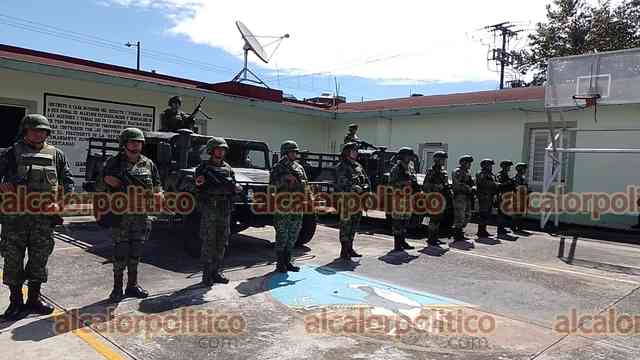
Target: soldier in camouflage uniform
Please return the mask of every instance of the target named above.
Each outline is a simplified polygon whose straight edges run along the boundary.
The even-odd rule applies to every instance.
[[[281,159],[272,169],[270,175],[270,184],[275,188],[276,194],[287,193],[294,198],[301,194],[306,195],[308,180],[304,169],[297,160],[299,149],[297,143],[289,140],[281,143],[280,153]],[[277,259],[276,271],[283,273],[289,271],[297,272],[301,269],[293,265],[291,261],[292,251],[298,238],[302,225],[303,217],[303,213],[289,207],[284,209],[276,209],[274,216],[274,224],[276,231],[276,241],[275,248]],[[301,204],[292,204],[295,206]]]
[[[451,187],[448,180],[448,175],[446,169],[443,168],[445,162],[448,157],[447,153],[443,151],[436,151],[433,156],[433,166],[426,171],[423,187],[423,191],[426,193],[438,193],[442,195],[444,200],[444,207],[440,209],[440,213],[436,214],[430,215],[429,226],[429,236],[426,244],[436,246],[444,243],[439,240],[440,225],[445,215],[446,209],[453,206],[453,195]]]
[[[501,169],[497,176],[498,188],[497,202],[498,222],[498,226],[497,235],[505,235],[508,233],[505,227],[508,222],[508,218],[503,210],[503,199],[507,197],[505,195],[515,190],[515,186],[513,180],[509,175],[510,169],[513,164],[510,160],[502,160],[500,164]]]
[[[357,124],[350,124],[348,127],[348,132],[344,139],[343,144],[352,143],[350,142],[358,143],[360,140],[358,136],[357,137],[357,132],[359,128]]]
[[[366,173],[363,167],[357,162],[358,154],[358,144],[351,142],[343,145],[342,154],[342,161],[337,165],[336,172],[336,191],[341,193],[350,194],[362,194],[369,191],[370,187],[369,181]],[[351,214],[343,213],[339,212],[340,237],[341,249],[340,256],[342,259],[349,260],[353,257],[362,257],[353,248],[353,241],[362,216],[362,211],[360,208],[357,213]],[[346,212],[346,207],[342,206],[341,210]]]
[[[0,243],[0,254],[4,257],[3,282],[10,287],[10,304],[4,315],[5,320],[17,320],[31,313],[46,315],[53,311],[53,307],[42,301],[40,294],[41,284],[47,282],[47,265],[48,259],[54,248],[53,229],[57,215],[28,213],[26,214],[2,214],[2,231]],[[40,193],[44,195],[55,195],[61,186],[65,192],[73,191],[73,180],[66,160],[62,151],[46,143],[47,138],[52,131],[47,117],[37,114],[29,114],[22,119],[19,140],[0,157],[0,193],[15,193],[20,186],[28,193]],[[54,213],[61,208],[57,203],[49,203],[43,209]],[[22,286],[28,279],[28,294],[26,305],[23,301]],[[24,264],[25,251],[28,252],[28,263]]]
[[[481,171],[476,174],[476,178],[477,194],[479,206],[479,219],[477,237],[488,237],[493,236],[487,232],[487,225],[490,219],[496,195],[498,188],[495,175],[493,173],[493,165],[496,163],[491,159],[483,159],[480,164],[481,166]]]
[[[453,237],[454,241],[459,241],[468,240],[464,234],[464,229],[470,219],[472,202],[474,199],[476,187],[469,171],[474,158],[470,155],[465,155],[459,158],[459,167],[454,170],[452,174],[452,183],[454,195],[454,214]]]
[[[138,265],[141,258],[143,245],[150,235],[151,229],[151,220],[147,214],[142,213],[126,213],[134,211],[129,206],[117,223],[113,225],[111,230],[114,241],[114,256],[113,260],[114,282],[113,289],[109,297],[111,301],[118,302],[125,296],[129,297],[146,298],[148,294],[138,283]],[[162,190],[159,173],[153,161],[141,154],[145,140],[143,132],[136,128],[127,128],[122,131],[119,138],[121,150],[117,155],[107,160],[104,169],[104,184],[112,190],[127,193],[135,188],[154,192],[154,201],[162,201]],[[124,269],[127,269],[127,287],[123,294]]]
[[[397,155],[398,159],[396,163],[390,171],[389,184],[395,192],[396,190],[405,191],[407,188],[412,189],[417,183],[416,172],[412,160],[415,155],[412,148],[404,147],[398,150]],[[401,251],[405,249],[415,249],[406,242],[406,236],[408,223],[412,215],[409,198],[403,196],[397,204],[393,204],[394,206],[391,213],[392,219],[392,226],[394,238],[394,251]],[[400,205],[397,209],[394,205]]]
[[[185,129],[195,130],[195,116],[200,110],[200,106],[197,107],[192,114],[188,115],[180,110],[182,104],[182,100],[179,96],[171,97],[168,102],[169,108],[160,114],[161,126],[161,131],[171,131],[175,132],[179,129]]]
[[[236,182],[233,169],[224,159],[226,152],[229,148],[226,142],[223,138],[214,137],[207,142],[206,150],[210,157],[209,161],[204,161],[195,171],[195,181],[198,192],[198,203],[201,214],[200,235],[202,242],[201,258],[203,263],[203,274],[202,281],[204,285],[210,286],[216,283],[229,283],[227,279],[219,272],[223,262],[225,251],[230,235],[230,222],[233,196],[242,190]]]
[[[522,227],[522,220],[526,212],[528,205],[528,187],[527,174],[528,164],[520,162],[516,166],[516,174],[513,179],[515,187],[514,206],[514,212],[512,218],[512,231],[523,233]]]

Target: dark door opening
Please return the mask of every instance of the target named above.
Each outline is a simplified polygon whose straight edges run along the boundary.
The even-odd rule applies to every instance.
[[[0,105],[0,126],[2,130],[0,133],[0,148],[6,148],[11,146],[15,142],[21,120],[26,114],[26,109],[23,107],[4,105]]]

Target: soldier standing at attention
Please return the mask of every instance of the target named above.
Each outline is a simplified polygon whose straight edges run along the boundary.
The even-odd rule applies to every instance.
[[[501,169],[497,176],[498,187],[497,204],[498,222],[498,226],[497,235],[506,235],[507,231],[505,227],[508,221],[507,215],[503,212],[503,199],[504,195],[509,193],[515,190],[515,186],[513,180],[509,175],[510,169],[513,164],[510,160],[502,160],[500,164]]]
[[[289,204],[281,209],[276,209],[274,216],[274,224],[276,231],[276,241],[275,248],[277,259],[276,271],[283,273],[290,271],[296,272],[301,269],[293,265],[291,261],[292,251],[298,238],[301,229],[303,217],[303,210],[297,210],[294,208],[305,208],[299,204]],[[306,194],[308,180],[303,167],[297,161],[299,149],[296,142],[289,140],[281,143],[280,154],[281,158],[271,171],[270,176],[270,185],[275,187],[276,194],[287,193],[293,198],[299,197],[300,194]]]
[[[439,240],[439,230],[440,224],[445,215],[445,209],[452,207],[453,195],[448,179],[448,175],[446,171],[443,167],[445,162],[448,157],[447,153],[443,151],[438,151],[434,153],[433,158],[434,163],[432,167],[426,171],[423,187],[423,191],[426,193],[438,193],[442,195],[444,201],[444,205],[438,214],[430,215],[429,226],[429,236],[426,244],[436,246],[444,243]]]
[[[342,193],[347,193],[351,194],[355,193],[359,195],[369,191],[370,186],[368,178],[363,167],[357,162],[358,154],[358,144],[351,142],[343,145],[342,154],[342,161],[337,165],[336,172],[336,191]],[[357,213],[351,214],[343,213],[339,211],[340,238],[341,248],[340,257],[345,260],[349,260],[353,257],[362,257],[353,248],[353,243],[355,235],[362,217],[362,209],[358,209]],[[346,211],[346,207],[342,205],[342,211]]]
[[[394,192],[397,190],[404,191],[407,187],[411,188],[417,181],[413,162],[411,161],[415,155],[412,148],[407,147],[402,147],[397,154],[398,160],[390,171],[389,185],[393,188]],[[394,251],[402,251],[405,249],[415,249],[406,242],[406,236],[408,223],[412,214],[409,198],[402,196],[399,202],[394,201],[392,212],[392,226],[394,238]]]
[[[490,219],[496,193],[498,189],[495,176],[493,173],[493,165],[496,163],[491,159],[483,159],[480,164],[481,166],[481,171],[476,174],[477,194],[479,205],[479,219],[477,237],[488,237],[493,236],[487,232],[487,225]]]
[[[527,174],[528,164],[520,162],[515,166],[516,174],[513,179],[515,187],[514,206],[514,211],[511,229],[515,232],[523,233],[522,227],[522,220],[526,212],[528,205],[528,187]]]
[[[151,220],[147,214],[131,213],[121,214],[119,221],[111,229],[114,242],[114,257],[113,261],[114,281],[113,289],[109,297],[111,301],[118,302],[124,297],[146,298],[148,294],[138,283],[138,265],[141,258],[143,245],[150,235],[151,229]],[[113,190],[127,193],[135,187],[139,189],[153,190],[155,201],[162,201],[162,189],[159,174],[155,164],[141,153],[145,140],[143,132],[136,128],[127,128],[122,131],[119,138],[121,150],[117,155],[107,160],[104,170],[104,183]],[[123,295],[123,274],[126,267],[128,273],[126,289]],[[130,204],[125,212],[133,212]]]
[[[452,183],[454,195],[454,215],[453,236],[454,242],[459,241],[468,240],[464,234],[464,229],[470,220],[471,212],[471,202],[473,201],[476,188],[469,171],[474,158],[470,155],[465,155],[459,158],[459,167],[454,170],[452,174]]]
[[[170,98],[168,102],[169,108],[163,111],[160,116],[161,124],[161,131],[170,131],[174,132],[180,129],[186,128],[193,131],[195,128],[195,116],[200,110],[200,105],[196,108],[192,114],[188,115],[180,110],[182,104],[182,100],[178,95]]]
[[[2,231],[0,243],[0,254],[4,257],[3,282],[10,287],[10,304],[4,314],[4,319],[11,321],[19,320],[31,313],[42,315],[47,315],[53,312],[54,308],[42,300],[40,295],[41,284],[47,282],[47,265],[48,259],[54,248],[53,230],[60,205],[54,202],[44,205],[42,213],[2,214]],[[44,196],[57,194],[61,186],[65,192],[73,192],[74,183],[64,153],[45,142],[51,132],[50,124],[47,118],[38,114],[29,114],[22,119],[19,136],[23,137],[0,156],[0,193],[15,193],[19,187],[23,187],[26,193],[40,193]],[[28,293],[26,305],[23,301],[22,285],[28,279]],[[24,264],[25,250],[28,254],[28,263]]]
[[[223,138],[214,137],[207,142],[206,150],[210,157],[209,161],[204,161],[195,171],[195,181],[198,192],[198,201],[201,218],[200,235],[202,242],[201,258],[203,263],[203,270],[202,283],[206,286],[211,286],[215,283],[228,283],[228,279],[221,275],[220,270],[230,235],[230,221],[233,196],[241,190],[235,179],[234,171],[228,163],[224,161],[225,155],[229,147]]]
[[[354,142],[358,144],[360,140],[358,136],[357,137],[357,132],[359,128],[357,124],[350,124],[348,127],[348,132],[343,141],[344,144]]]

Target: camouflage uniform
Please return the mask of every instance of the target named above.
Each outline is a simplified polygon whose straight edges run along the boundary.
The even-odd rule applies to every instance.
[[[428,244],[433,245],[438,245],[440,242],[438,238],[441,223],[446,215],[448,209],[451,209],[453,205],[453,194],[449,184],[448,175],[445,169],[440,165],[436,163],[426,171],[423,187],[423,191],[426,193],[438,193],[443,196],[445,203],[440,213],[431,215],[428,226],[429,234]],[[448,155],[444,152],[437,152],[434,156],[434,161],[438,158],[446,159]]]
[[[394,237],[394,250],[399,251],[405,249],[414,249],[406,241],[407,227],[412,215],[411,210],[410,198],[404,192],[407,187],[411,188],[415,184],[417,184],[416,172],[412,161],[403,162],[400,158],[390,171],[389,180],[389,184],[393,189],[403,191],[403,193],[398,202],[394,201],[391,214],[392,220],[392,229]],[[398,157],[410,155],[413,155],[413,149],[404,147],[398,151]]]
[[[478,237],[487,237],[492,235],[487,232],[486,228],[491,216],[492,209],[494,205],[494,200],[497,190],[496,178],[491,169],[494,163],[494,161],[490,159],[486,159],[481,162],[482,170],[476,174],[477,193],[479,208]]]
[[[227,279],[220,274],[220,268],[223,262],[230,235],[230,224],[233,196],[236,192],[236,183],[234,171],[229,164],[224,161],[217,164],[210,160],[201,164],[196,170],[196,178],[203,176],[205,180],[198,188],[198,203],[201,214],[200,235],[202,242],[201,259],[203,263],[203,283],[210,286],[213,282],[228,283]],[[209,153],[215,147],[229,148],[225,140],[220,138],[212,138],[206,146]],[[217,179],[208,178],[206,174],[213,172]]]
[[[179,110],[175,110],[171,108],[167,108],[160,115],[161,127],[161,131],[172,131],[174,132],[179,129],[185,129],[195,130],[195,122],[194,118],[197,111],[190,115],[187,114]],[[178,102],[181,106],[182,102],[179,97],[172,97],[169,101],[169,106],[174,102]]]
[[[127,268],[128,280],[125,295],[142,298],[148,295],[137,283],[138,267],[142,254],[143,245],[150,235],[152,227],[150,217],[146,214],[130,214],[126,213],[119,216],[120,220],[112,226],[111,233],[114,243],[114,253],[113,264],[115,293],[111,297],[115,302],[121,294],[123,272]],[[109,176],[117,178],[122,182],[122,188],[112,190],[128,193],[130,185],[157,193],[162,192],[159,172],[153,161],[141,154],[135,163],[129,163],[124,149],[115,156],[107,160],[103,171],[104,177]],[[125,129],[123,133],[127,131],[132,129]],[[141,134],[141,130],[135,129]]]
[[[507,197],[505,195],[515,190],[515,186],[513,180],[509,175],[509,169],[513,162],[506,160],[500,162],[501,169],[497,176],[498,188],[497,202],[498,224],[498,229],[497,234],[502,235],[507,234],[505,227],[508,222],[508,216],[504,213],[503,208],[503,199]]]
[[[361,194],[369,190],[370,186],[367,175],[363,167],[358,162],[344,156],[344,153],[350,149],[357,149],[357,144],[353,143],[346,143],[343,149],[343,160],[336,166],[336,192],[348,194]],[[352,257],[361,257],[353,248],[353,243],[355,235],[362,217],[361,208],[357,213],[351,214],[343,214],[339,211],[340,240],[342,249],[341,252],[341,257],[346,259]],[[345,210],[343,206],[340,210]]]
[[[514,207],[512,228],[515,231],[520,231],[522,230],[521,226],[523,217],[525,216],[528,205],[528,183],[526,174],[527,164],[525,163],[517,163],[516,168],[517,172],[513,179],[513,182],[515,186]]]
[[[296,196],[295,194],[306,194],[308,180],[304,168],[296,161],[292,161],[288,159],[287,154],[291,151],[298,151],[297,143],[290,141],[285,141],[281,147],[281,159],[272,169],[270,175],[270,185],[275,187],[276,194],[287,193]],[[299,269],[291,264],[291,254],[299,235],[301,229],[304,214],[300,212],[295,212],[291,208],[282,210],[284,212],[276,211],[274,215],[274,224],[276,231],[276,238],[275,249],[278,259],[278,271],[284,270],[297,271],[292,269]],[[297,180],[292,182],[286,179],[291,175]]]
[[[26,310],[42,314],[50,313],[54,308],[40,302],[40,285],[48,281],[47,263],[54,247],[53,230],[57,215],[32,214],[2,214],[2,231],[0,243],[0,254],[4,257],[3,274],[3,283],[9,286],[11,291],[11,306],[5,314],[8,319],[15,319],[26,315]],[[67,192],[73,192],[74,184],[65,156],[62,151],[44,142],[42,149],[38,150],[30,146],[24,140],[20,140],[0,156],[0,177],[3,183],[11,183],[17,188],[22,185],[28,193],[56,194],[61,186]],[[26,128],[51,130],[47,119],[43,115],[26,115],[22,122],[22,135]],[[26,309],[23,307],[22,286],[27,279],[29,283],[29,296]],[[24,264],[25,251],[28,253],[28,263]]]
[[[473,200],[475,189],[475,185],[471,176],[468,172],[461,167],[454,169],[452,176],[452,183],[454,195],[454,240],[465,240],[464,235],[464,228],[469,222],[471,214],[471,203]],[[462,162],[465,157],[464,155],[459,162]],[[470,156],[467,157],[472,159]]]

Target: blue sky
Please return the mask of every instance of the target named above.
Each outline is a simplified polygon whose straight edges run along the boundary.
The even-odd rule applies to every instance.
[[[143,50],[141,67],[146,70],[213,83],[230,80],[242,67],[242,42],[233,23],[241,19],[258,35],[280,35],[291,32],[291,38],[284,40],[270,63],[266,65],[252,57],[250,66],[271,86],[302,99],[315,96],[325,91],[335,91],[335,77],[340,85],[340,93],[352,101],[404,97],[411,93],[436,94],[496,89],[498,75],[487,69],[486,52],[493,39],[480,27],[506,20],[516,21],[509,13],[512,2],[499,0],[482,2],[488,5],[476,10],[469,8],[469,20],[456,11],[465,2],[453,1],[435,6],[397,0],[391,9],[388,2],[371,1],[365,10],[359,2],[343,4],[328,13],[311,9],[303,2],[281,1],[278,7],[264,7],[266,2],[245,1],[240,4],[207,0],[68,0],[56,1],[4,0],[0,15],[0,39],[1,43],[136,68],[135,49],[123,46],[128,41],[141,41]],[[544,18],[544,1],[531,1],[530,20],[517,22],[523,28],[531,28],[533,22]],[[65,31],[52,37],[55,29],[44,29],[40,23],[79,33],[74,35]],[[97,47],[88,35],[112,42]],[[504,14],[491,12],[495,5],[505,7]],[[157,52],[172,54],[182,58],[178,59]],[[486,16],[475,16],[486,8]],[[420,15],[405,11],[411,7]],[[521,46],[526,42],[521,38],[516,45]]]

